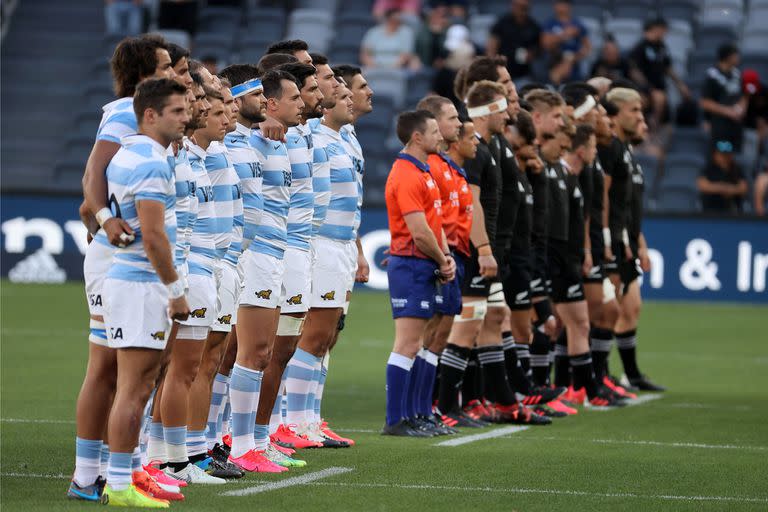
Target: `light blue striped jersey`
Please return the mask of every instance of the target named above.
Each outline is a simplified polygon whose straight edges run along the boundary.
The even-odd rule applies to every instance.
[[[312,134],[307,124],[288,128],[286,135],[288,155],[291,167],[290,208],[288,218],[288,246],[301,250],[309,251],[309,244],[312,232],[312,223],[314,212],[314,201],[312,175],[313,167],[313,151]]]
[[[356,237],[358,231],[361,219],[361,211],[363,199],[363,179],[365,163],[362,148],[356,136],[353,125],[349,124],[342,127],[340,131],[341,136],[345,144],[345,148],[352,158],[353,164],[356,172],[358,185],[358,199],[356,219],[354,230]]]
[[[196,178],[189,162],[187,149],[183,144],[179,144],[179,148],[175,156],[172,146],[166,150],[166,154],[171,165],[174,170],[176,197],[177,238],[176,238],[174,262],[177,267],[185,262],[189,253],[192,230],[197,214]]]
[[[227,149],[222,143],[215,141],[208,146],[205,164],[212,187],[214,203],[215,226],[214,240],[217,258],[220,259],[224,257],[230,245],[231,241],[234,223],[234,204],[236,200],[240,200],[242,209],[242,202],[239,189],[239,178],[230,161]]]
[[[318,235],[335,240],[347,241],[356,239],[356,228],[358,220],[358,207],[359,195],[357,174],[354,167],[353,157],[349,154],[341,134],[324,125],[319,125],[313,133],[316,144],[324,147],[330,164],[330,200],[325,221],[319,229]]]
[[[137,133],[138,125],[133,106],[133,97],[125,97],[111,102],[103,106],[103,115],[97,132],[96,141],[103,140],[120,144],[123,137]]]
[[[114,215],[122,218],[130,225],[135,235],[135,241],[126,247],[116,249],[107,277],[128,281],[147,282],[156,282],[160,281],[144,249],[140,224],[137,211],[137,204],[142,201],[155,201],[164,204],[164,228],[170,244],[167,250],[172,251],[176,241],[175,188],[173,172],[166,155],[166,149],[152,139],[144,135],[132,135],[122,139],[122,147],[113,158],[107,168],[106,174],[108,186],[109,205]]]
[[[190,165],[196,178],[197,215],[193,227],[190,242],[190,250],[188,258],[189,274],[204,275],[213,275],[213,269],[216,257],[214,238],[215,226],[215,217],[213,195],[211,184],[205,165],[206,151],[190,141],[186,141]]]
[[[263,212],[252,240],[247,249],[259,253],[267,254],[282,260],[287,243],[287,222],[290,206],[291,166],[289,161],[287,148],[284,143],[267,139],[258,130],[254,130],[251,137],[251,144],[258,154],[262,164],[263,176],[262,194],[263,198]]]
[[[102,107],[103,113],[96,137],[96,141],[103,140],[120,144],[122,137],[136,134],[137,130],[137,122],[133,108],[133,97],[126,97],[110,102]],[[115,248],[109,242],[103,229],[99,229],[94,239],[96,242],[113,249]]]
[[[236,129],[225,136],[224,144],[227,148],[231,162],[239,179],[241,201],[235,201],[234,226],[231,242],[225,260],[236,266],[245,241],[246,245],[252,241],[263,212],[263,203],[262,188],[263,184],[262,163],[257,153],[251,145],[252,130],[237,122]]]
[[[313,141],[313,178],[312,178],[314,197],[314,212],[312,222],[312,233],[315,237],[325,220],[331,196],[330,164],[325,146],[315,136],[321,124],[319,119],[311,119],[308,123],[312,131]]]

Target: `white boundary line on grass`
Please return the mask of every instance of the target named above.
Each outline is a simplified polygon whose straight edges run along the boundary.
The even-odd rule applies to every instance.
[[[353,471],[353,468],[343,467],[330,467],[320,471],[314,472],[280,481],[266,483],[256,486],[243,489],[229,491],[221,493],[222,496],[245,496],[300,485],[305,485],[321,479]]]
[[[67,420],[45,419],[36,419],[14,418],[2,418],[0,421],[3,423],[19,423],[26,424],[24,423],[35,424],[73,424],[76,422],[73,420]]]
[[[451,447],[458,446],[478,441],[489,439],[496,438],[526,430],[530,427],[526,426],[509,426],[483,433],[460,437],[436,443],[432,446],[443,446]]]
[[[619,444],[643,446],[652,446],[682,448],[709,449],[741,450],[748,451],[768,451],[768,446],[740,445],[722,444],[724,445],[688,442],[667,442],[636,440],[589,439],[575,438],[570,438],[551,436],[531,436],[523,438],[526,441],[536,441],[540,440],[545,441],[582,442],[586,442],[600,444]],[[508,439],[514,439],[516,436],[503,436]]]

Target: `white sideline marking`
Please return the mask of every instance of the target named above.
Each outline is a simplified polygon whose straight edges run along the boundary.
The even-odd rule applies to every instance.
[[[381,431],[370,429],[364,429],[346,428],[340,427],[336,430],[338,430],[342,432],[361,433],[377,433]]]
[[[727,444],[712,444],[685,442],[666,442],[635,440],[588,439],[576,438],[567,438],[551,436],[534,436],[525,438],[526,441],[536,440],[574,442],[587,442],[599,444],[619,444],[643,446],[655,446],[681,448],[716,449],[753,451],[768,451],[768,446],[735,445]],[[505,438],[514,439],[516,436],[505,436]]]
[[[73,424],[76,422],[73,420],[67,420],[45,419],[35,419],[13,418],[2,418],[0,421],[4,423],[22,423],[45,424]]]
[[[656,499],[664,500],[697,502],[704,501],[755,503],[768,503],[768,498],[756,497],[706,496],[664,495],[652,495],[628,493],[605,493],[560,489],[501,488],[493,487],[471,487],[418,484],[409,485],[390,483],[363,483],[321,482],[314,478],[301,483],[305,485],[364,488],[383,488],[472,492],[492,492],[510,494],[536,494],[615,498]],[[286,484],[290,480],[296,480],[332,470],[337,470],[334,474],[348,473],[352,468],[327,468],[329,469],[280,482],[251,481],[247,482],[233,482],[233,484],[242,483],[264,483],[262,486],[233,491],[223,494],[238,496],[244,494],[234,494],[243,491],[250,491],[246,494],[252,494],[251,489],[258,489],[271,485],[270,490],[286,487],[286,485],[276,486],[280,484]],[[0,473],[1,477],[68,479],[72,477],[60,474]],[[322,478],[334,475],[326,474]],[[291,485],[299,485],[292,482]]]
[[[276,482],[272,482],[248,488],[224,492],[222,495],[227,496],[243,496],[275,490],[298,485],[304,485],[314,481],[333,476],[346,473],[353,471],[353,468],[341,467],[331,467],[326,469]]]
[[[460,437],[444,441],[434,444],[434,446],[458,446],[478,441],[500,437],[510,434],[526,430],[530,427],[527,426],[509,426],[483,433]]]
[[[665,396],[662,394],[644,394],[635,399],[632,399],[625,401],[626,407],[629,407],[638,405],[663,398]],[[594,407],[590,408],[585,408],[586,411],[590,411],[603,412],[612,411],[622,409],[622,407]]]
[[[676,403],[666,403],[659,406],[671,408],[692,409],[714,409],[723,410],[746,411],[751,411],[756,408],[747,405],[711,404],[678,402]]]

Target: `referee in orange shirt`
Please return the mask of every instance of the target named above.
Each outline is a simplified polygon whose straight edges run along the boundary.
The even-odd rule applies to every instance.
[[[395,320],[395,335],[394,346],[387,365],[386,378],[386,423],[382,432],[386,435],[418,437],[431,437],[435,433],[409,417],[405,407],[414,359],[420,348],[420,340],[428,320],[435,314],[435,298],[438,282],[448,282],[454,279],[456,267],[443,231],[440,192],[430,173],[427,163],[428,156],[437,152],[442,139],[436,119],[429,111],[420,110],[401,113],[397,121],[397,135],[406,148],[397,157],[387,180],[385,194],[391,238],[390,255],[387,269],[393,316]]]

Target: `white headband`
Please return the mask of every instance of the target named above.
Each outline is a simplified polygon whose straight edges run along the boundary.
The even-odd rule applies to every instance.
[[[471,108],[468,108],[468,113],[469,117],[473,119],[501,112],[506,111],[507,107],[507,102],[505,98],[501,98],[489,104]]]
[[[579,119],[583,117],[593,109],[597,104],[593,96],[592,95],[588,95],[584,102],[578,107],[574,111],[574,118]]]

